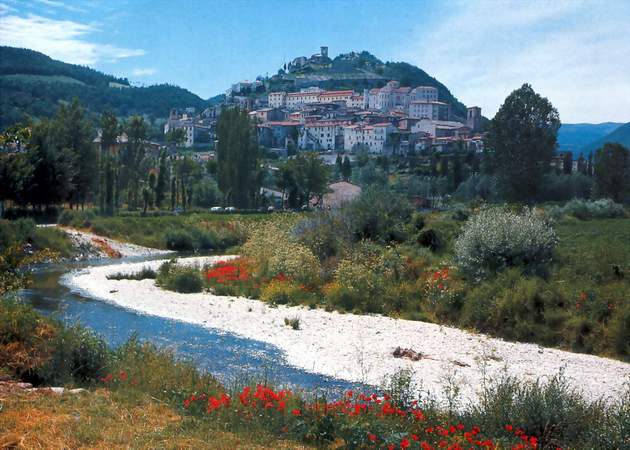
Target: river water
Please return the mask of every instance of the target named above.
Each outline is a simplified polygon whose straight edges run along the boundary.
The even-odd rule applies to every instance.
[[[115,261],[102,259],[85,262],[64,262],[45,265],[34,270],[30,288],[20,292],[20,297],[44,314],[54,316],[68,324],[79,323],[93,330],[113,347],[121,345],[135,334],[140,341],[148,341],[159,347],[171,350],[179,358],[191,360],[201,369],[209,372],[225,383],[236,383],[270,381],[274,385],[335,396],[344,390],[362,388],[355,384],[305,371],[288,365],[281,351],[274,346],[221,331],[183,322],[137,313],[95,299],[87,298],[75,293],[60,283],[60,279],[71,270],[77,270],[90,265],[112,264],[124,262],[137,262],[149,259],[145,258],[126,258]]]

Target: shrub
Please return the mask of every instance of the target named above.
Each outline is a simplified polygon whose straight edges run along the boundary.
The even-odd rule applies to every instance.
[[[630,304],[627,301],[616,313],[611,321],[609,331],[612,342],[612,345],[616,352],[621,355],[630,356]]]
[[[439,235],[435,230],[431,229],[427,229],[420,232],[417,237],[417,241],[420,246],[428,248],[432,251],[436,252],[443,248],[443,242]]]
[[[68,226],[79,228],[90,228],[93,224],[97,216],[94,210],[77,211],[64,209],[59,215],[57,220],[58,224]]]
[[[350,241],[351,235],[351,226],[348,216],[337,210],[318,211],[313,217],[303,220],[296,225],[293,231],[299,242],[305,245],[321,260],[341,254],[346,243]]]
[[[166,233],[165,237],[166,245],[167,249],[178,251],[189,251],[194,250],[195,246],[195,242],[193,237],[191,233],[185,230],[171,229]]]
[[[557,211],[556,214],[571,215],[579,219],[584,220],[596,218],[616,218],[625,216],[625,211],[623,205],[616,203],[610,199],[601,199],[593,201],[573,199]]]
[[[91,331],[79,325],[69,327],[60,327],[51,342],[51,357],[42,368],[36,371],[36,377],[46,384],[58,384],[70,382],[79,382],[92,383],[98,380],[104,373],[108,362],[109,354],[106,343]]]
[[[197,229],[193,229],[192,234],[193,240],[194,242],[193,246],[197,249],[211,250],[218,249],[219,245],[218,246],[217,238],[214,233],[210,231]]]
[[[273,305],[284,304],[302,304],[306,303],[314,305],[317,300],[315,295],[303,289],[302,287],[291,281],[273,280],[263,287],[261,292],[260,299]]]
[[[501,208],[489,208],[482,211],[470,219],[464,226],[460,235],[455,241],[455,261],[464,274],[474,277],[482,277],[490,275],[512,266],[518,266],[530,271],[544,268],[551,260],[554,249],[559,241],[555,231],[548,221],[534,210],[526,209],[520,214]]]
[[[412,217],[413,208],[406,198],[389,190],[372,186],[367,189],[355,200],[344,209],[344,213],[348,215],[349,220],[352,225],[352,231],[356,241],[366,239],[385,242],[395,241],[399,242],[406,239],[405,225]]]
[[[628,444],[627,435],[630,416],[630,390],[616,403],[609,405],[600,402],[589,402],[577,391],[569,386],[563,376],[559,374],[546,382],[526,382],[510,377],[488,383],[483,389],[480,402],[472,406],[468,414],[470,420],[489,432],[495,434],[512,425],[521,429],[528,435],[538,436],[538,448],[545,449],[567,448],[600,449],[626,448]]]
[[[195,266],[178,266],[175,261],[170,261],[162,264],[158,272],[156,283],[160,287],[180,293],[196,293],[203,291],[204,281],[200,269]]]
[[[286,326],[290,326],[293,330],[299,330],[300,328],[300,318],[298,317],[291,317],[293,318],[284,317],[284,322]]]
[[[111,274],[106,277],[109,280],[124,280],[122,279],[130,280],[134,280],[138,281],[146,279],[157,279],[157,272],[149,267],[143,267],[139,272],[133,273],[119,272]]]
[[[290,222],[291,219],[281,219],[260,224],[251,230],[249,238],[243,247],[243,254],[255,260],[260,271],[259,275],[264,275],[272,277],[282,274],[299,282],[312,285],[319,275],[320,267],[318,259],[307,246],[298,242],[296,237],[290,234],[295,222]]]
[[[341,285],[338,283],[331,283],[324,288],[326,303],[335,309],[339,309],[347,311],[351,311],[359,308],[363,301],[364,297],[360,292]]]
[[[594,178],[578,172],[570,174],[560,174],[550,173],[545,177],[541,199],[548,201],[568,201],[577,198],[590,198]]]

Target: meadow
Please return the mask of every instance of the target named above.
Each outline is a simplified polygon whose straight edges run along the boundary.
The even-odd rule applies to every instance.
[[[111,217],[99,216],[90,211],[85,212],[75,211],[64,211],[59,217],[58,221],[60,225],[89,230],[97,234],[130,243],[153,248],[183,251],[215,251],[224,250],[242,243],[245,238],[244,224],[258,221],[267,216],[261,213],[237,214],[215,214],[203,212],[194,212],[178,215],[141,215],[137,213],[128,213]]]

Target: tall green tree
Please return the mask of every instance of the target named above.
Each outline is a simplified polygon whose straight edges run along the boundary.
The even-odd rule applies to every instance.
[[[157,208],[160,208],[165,198],[166,192],[168,176],[168,170],[166,153],[163,151],[160,155],[159,168],[155,190],[155,203]]]
[[[630,151],[622,145],[617,143],[606,143],[603,147],[597,150],[595,154],[594,163],[595,193],[600,197],[608,197],[618,202],[623,201],[630,192]]]
[[[259,188],[257,181],[257,168],[259,153],[255,129],[246,111],[238,108],[223,110],[217,122],[217,135],[218,139],[217,152],[217,172],[219,189],[223,192],[228,203],[241,208],[246,208],[253,205]]]
[[[132,209],[138,207],[140,182],[142,178],[141,165],[145,156],[145,141],[148,128],[143,116],[136,115],[131,117],[125,125],[125,130],[128,137],[128,141],[126,146],[123,150],[121,160],[124,179],[124,185],[127,190],[127,196],[128,208]]]
[[[545,175],[549,170],[550,162],[556,148],[557,134],[560,124],[558,112],[549,101],[535,92],[529,84],[525,84],[510,94],[490,123],[486,143],[487,155],[491,162],[489,166],[498,179],[504,196],[509,200],[531,202],[536,199],[542,188]]]
[[[352,175],[352,169],[350,161],[348,156],[346,155],[344,158],[341,171],[343,181],[349,181]]]
[[[175,162],[175,172],[177,176],[181,190],[182,207],[186,209],[190,202],[191,194],[191,180],[199,171],[199,165],[188,156],[185,156]]]
[[[64,149],[71,154],[74,167],[72,172],[71,189],[68,200],[73,204],[84,206],[87,201],[93,200],[98,186],[98,154],[92,142],[93,128],[77,98],[75,98],[69,106],[61,105],[53,120],[51,132],[57,148]]]
[[[76,178],[75,155],[68,149],[64,147],[58,147],[56,137],[56,126],[53,121],[45,119],[33,126],[31,138],[29,143],[28,162],[33,169],[27,186],[26,198],[31,205],[39,207],[61,203],[69,199],[70,195],[74,190],[73,182]]]
[[[117,117],[111,112],[104,112],[101,117],[100,125],[101,127],[101,143],[100,166],[101,170],[100,181],[100,204],[101,212],[110,215],[114,213],[114,179],[115,171],[114,167],[115,161],[115,156],[113,153],[113,148],[116,143],[119,132],[119,125]]]

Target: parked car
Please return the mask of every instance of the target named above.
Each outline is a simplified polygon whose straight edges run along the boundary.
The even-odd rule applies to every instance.
[[[222,212],[223,210],[223,208],[219,206],[213,206],[215,207],[211,207],[210,210],[212,212]]]
[[[172,210],[172,212],[174,215],[178,215],[184,212],[183,208],[179,207],[176,208]]]
[[[237,209],[235,207],[231,206],[225,208],[225,212],[235,212]]]
[[[268,212],[272,212],[276,209],[272,206],[269,206],[267,209]]]

